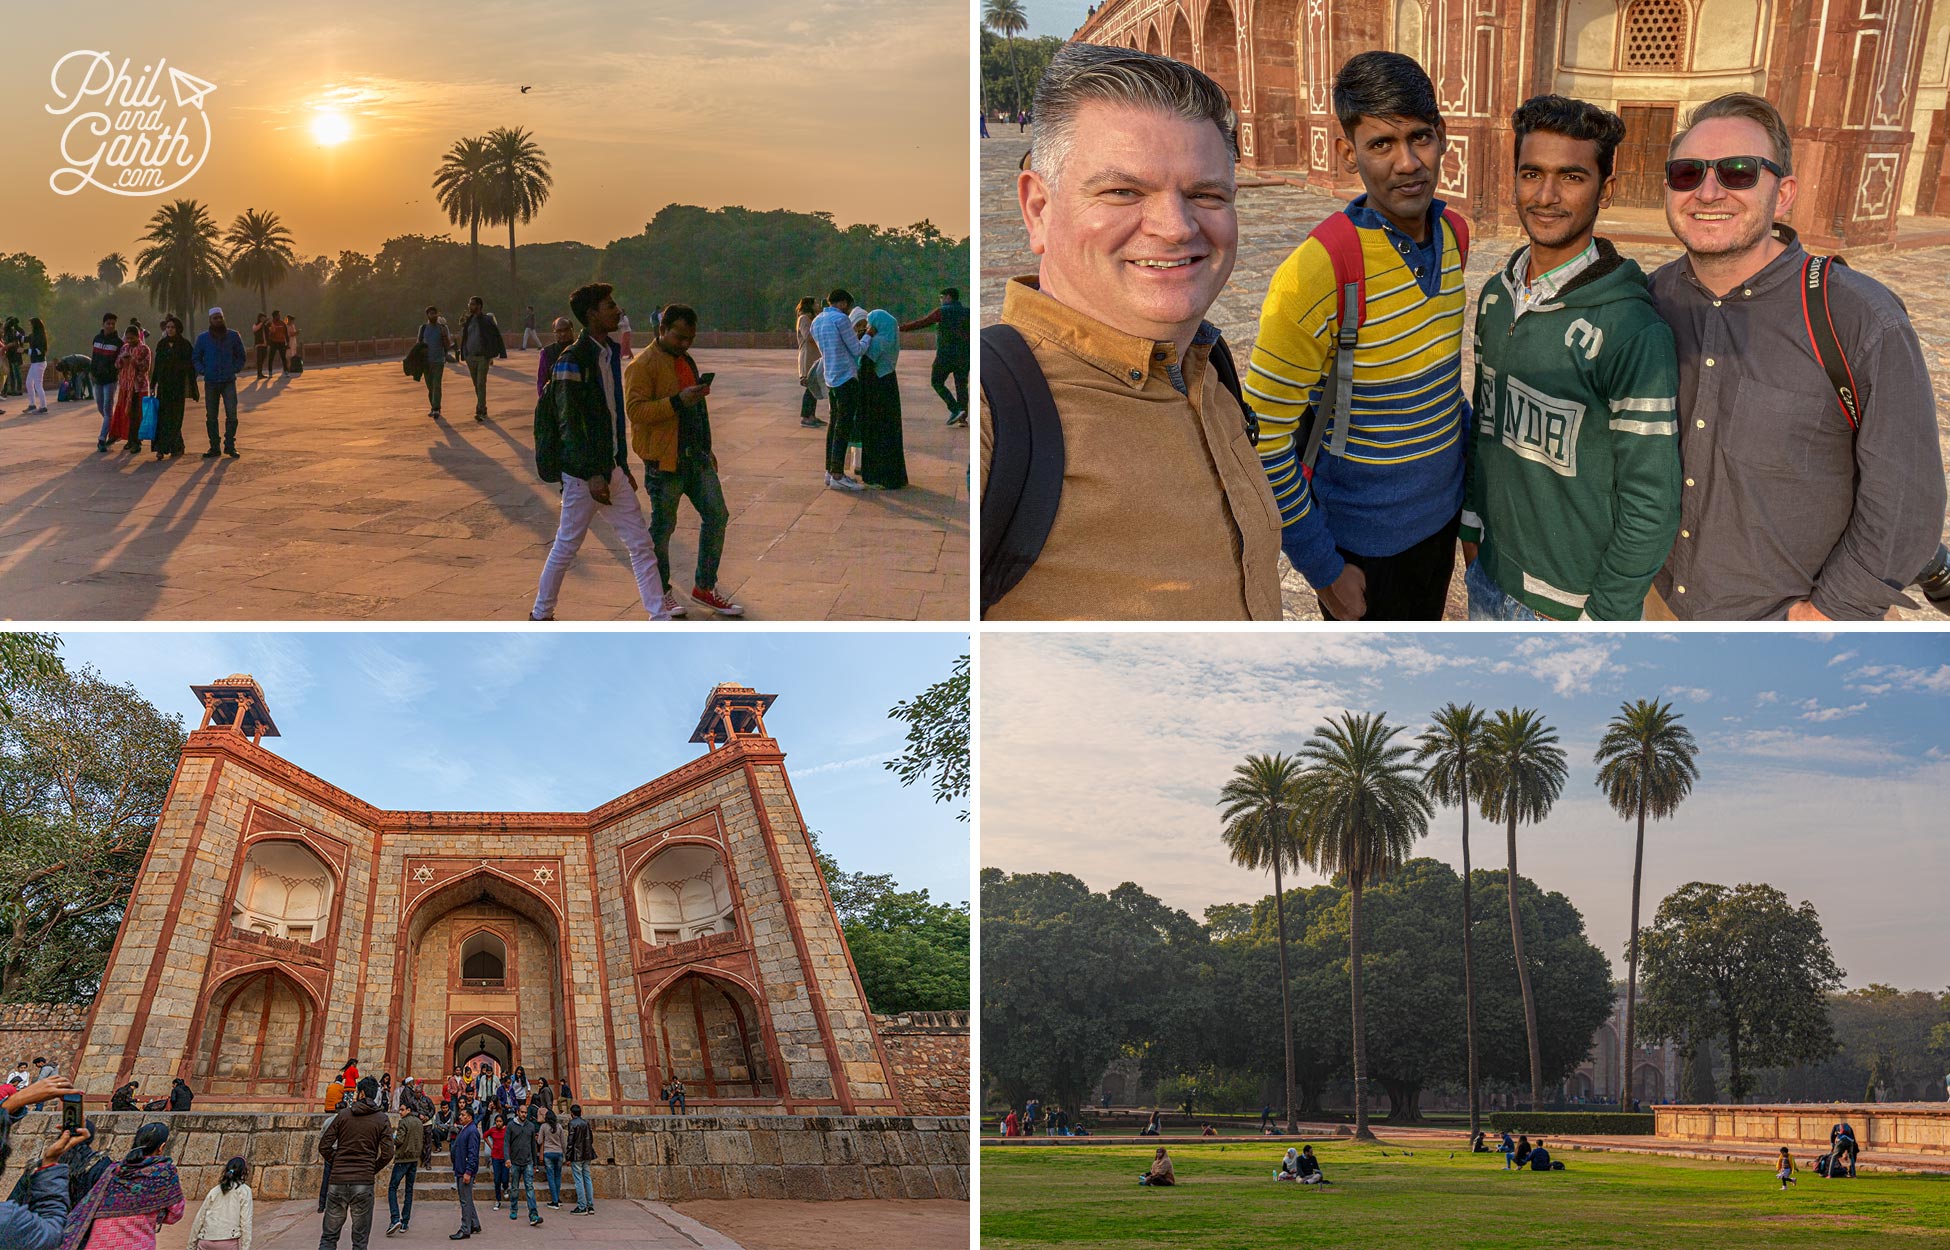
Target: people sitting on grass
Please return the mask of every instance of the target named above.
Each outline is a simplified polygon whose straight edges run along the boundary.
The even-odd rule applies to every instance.
[[[1529,1165],[1532,1171],[1541,1171],[1563,1170],[1563,1164],[1553,1162],[1545,1145],[1544,1139],[1540,1138],[1529,1154]]]
[[[1505,1170],[1512,1170],[1515,1160],[1516,1146],[1508,1130],[1504,1130],[1501,1135],[1499,1148],[1505,1159]]]
[[[1219,1135],[1213,1125],[1208,1122],[1202,1126],[1201,1137],[1214,1137]]]
[[[1794,1175],[1795,1167],[1788,1147],[1784,1146],[1780,1148],[1776,1174],[1781,1183],[1781,1188],[1784,1192],[1790,1184],[1797,1183]]]
[[[1846,1156],[1846,1175],[1852,1178],[1856,1173],[1856,1163],[1859,1152],[1859,1147],[1852,1124],[1842,1120],[1831,1127],[1831,1162],[1828,1176],[1832,1179],[1842,1175],[1843,1160]]]
[[[1520,1170],[1528,1165],[1532,1152],[1532,1148],[1527,1135],[1520,1134],[1517,1143],[1514,1158],[1515,1165]]]
[[[1300,1178],[1299,1150],[1289,1147],[1274,1177],[1275,1181],[1298,1182]]]
[[[1302,1147],[1298,1162],[1300,1181],[1304,1184],[1328,1184],[1321,1167],[1313,1152],[1312,1144],[1308,1144]]]
[[[1139,1136],[1160,1136],[1162,1127],[1162,1111],[1154,1110],[1151,1114],[1150,1118],[1145,1127],[1140,1132]]]
[[[1486,1143],[1486,1133],[1480,1129],[1472,1134],[1470,1141],[1471,1153],[1486,1153],[1489,1149]]]
[[[1137,1182],[1142,1186],[1169,1186],[1175,1184],[1175,1174],[1171,1160],[1166,1149],[1161,1146],[1157,1148],[1153,1163],[1147,1172],[1140,1174]]]

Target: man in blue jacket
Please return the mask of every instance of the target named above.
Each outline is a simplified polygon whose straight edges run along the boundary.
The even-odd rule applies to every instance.
[[[241,334],[227,328],[221,307],[209,309],[209,329],[199,335],[193,347],[192,362],[196,374],[203,384],[206,407],[206,428],[210,445],[203,458],[214,458],[221,454],[234,458],[240,456],[235,446],[238,426],[236,379],[247,359]],[[217,411],[220,396],[227,413],[220,449]]]
[[[456,1178],[461,1215],[460,1229],[450,1236],[449,1240],[463,1240],[482,1230],[475,1207],[473,1188],[480,1161],[481,1136],[471,1111],[463,1106],[458,1115],[459,1127],[449,1148],[450,1162]]]

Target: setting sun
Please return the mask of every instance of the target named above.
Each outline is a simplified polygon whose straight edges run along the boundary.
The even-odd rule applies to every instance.
[[[349,119],[339,112],[326,110],[321,110],[315,115],[311,124],[311,132],[318,143],[325,146],[335,146],[346,141],[351,135],[351,125]]]

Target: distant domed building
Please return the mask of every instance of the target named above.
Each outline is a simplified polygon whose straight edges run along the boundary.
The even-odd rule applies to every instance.
[[[1438,193],[1479,224],[1515,230],[1511,113],[1531,95],[1557,91],[1617,110],[1627,126],[1617,157],[1617,205],[1659,207],[1667,142],[1692,106],[1729,91],[1748,90],[1773,100],[1790,123],[1801,198],[1789,219],[1812,246],[1892,244],[1899,214],[1950,214],[1950,0],[1827,0],[1804,6],[1765,0],[1104,0],[1075,34],[1077,40],[1142,49],[1196,65],[1225,88],[1239,115],[1241,162],[1254,169],[1284,171],[1322,190],[1352,194],[1360,184],[1333,160],[1332,80],[1340,65],[1359,51],[1389,48],[1415,57],[1431,74],[1450,135]]]

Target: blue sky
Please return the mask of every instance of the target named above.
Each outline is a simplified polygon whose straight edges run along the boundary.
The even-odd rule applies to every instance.
[[[1088,0],[1024,0],[1023,6],[1030,25],[1024,33],[1029,38],[1051,35],[1068,38],[1083,21],[1090,6]]]
[[[905,788],[881,764],[901,751],[906,725],[886,718],[887,709],[949,675],[952,661],[967,650],[966,635],[925,633],[821,634],[752,633],[716,638],[614,633],[64,633],[62,655],[71,668],[88,663],[112,681],[130,683],[165,712],[180,713],[193,730],[202,714],[188,687],[241,671],[258,677],[282,736],[264,743],[283,757],[374,804],[390,809],[589,810],[694,758],[704,749],[688,742],[710,687],[733,680],[779,696],[766,724],[787,754],[787,768],[807,821],[846,870],[892,873],[905,889],[927,888],[935,900],[957,902],[968,898],[969,826],[955,819],[962,805],[935,804],[925,788]]]
[[[1689,881],[1768,882],[1815,905],[1848,983],[1943,989],[1943,900],[1950,895],[1950,843],[1942,814],[1950,800],[1950,634],[1882,631],[1835,634],[1352,633],[1334,634],[990,634],[982,640],[981,864],[1013,871],[1070,871],[1101,891],[1128,879],[1197,917],[1207,904],[1263,897],[1271,879],[1230,865],[1219,844],[1216,793],[1246,753],[1295,750],[1317,723],[1340,710],[1383,711],[1412,738],[1445,701],[1538,708],[1558,731],[1572,770],[1562,798],[1542,828],[1519,827],[1519,871],[1574,900],[1594,940],[1620,968],[1628,925],[1633,829],[1602,801],[1591,758],[1604,724],[1627,698],[1669,699],[1701,742],[1701,780],[1675,819],[1648,825],[1642,924],[1668,892]],[[1460,814],[1441,808],[1418,851],[1460,864]],[[1476,817],[1470,826],[1473,862],[1501,866],[1504,836]]]

